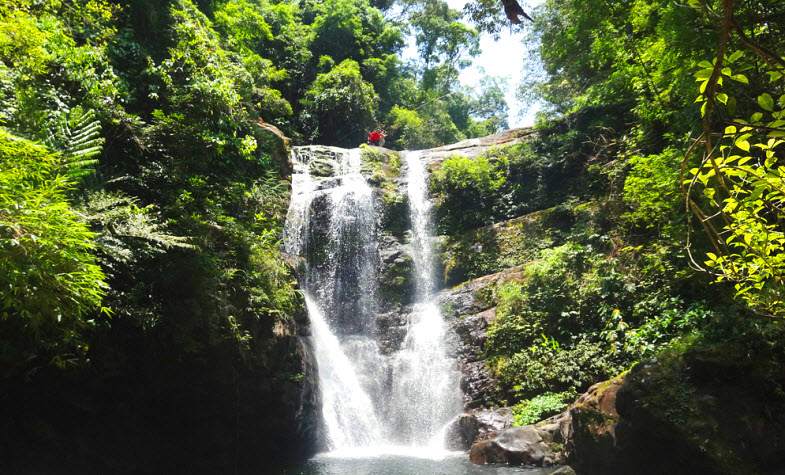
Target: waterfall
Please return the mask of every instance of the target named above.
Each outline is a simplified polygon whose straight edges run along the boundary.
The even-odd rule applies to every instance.
[[[381,353],[374,331],[378,309],[377,294],[379,261],[378,222],[373,189],[363,175],[360,151],[326,147],[296,147],[292,154],[294,169],[291,201],[285,231],[285,249],[291,255],[301,257],[300,276],[311,324],[311,336],[316,356],[322,400],[326,447],[334,452],[360,451],[382,453],[436,452],[443,448],[443,427],[463,408],[456,362],[449,358],[445,342],[447,328],[435,299],[433,235],[431,219],[431,205],[427,189],[427,171],[418,152],[406,153],[406,185],[412,227],[409,247],[415,271],[416,298],[407,321],[406,334],[399,350],[387,355]]]
[[[391,401],[391,412],[396,423],[398,437],[410,444],[426,444],[437,447],[443,446],[443,436],[440,431],[462,408],[462,397],[459,385],[460,376],[454,360],[448,357],[446,342],[447,328],[434,294],[433,229],[431,218],[432,203],[428,195],[428,177],[420,152],[407,152],[406,156],[407,190],[412,231],[411,252],[414,261],[416,297],[407,332],[401,350],[394,355],[393,368],[393,389]]]

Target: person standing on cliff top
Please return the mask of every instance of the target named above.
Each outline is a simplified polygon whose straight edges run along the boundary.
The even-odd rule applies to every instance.
[[[376,129],[368,133],[368,137],[367,140],[370,145],[380,146],[380,147],[384,146],[386,134],[384,130],[380,129]]]

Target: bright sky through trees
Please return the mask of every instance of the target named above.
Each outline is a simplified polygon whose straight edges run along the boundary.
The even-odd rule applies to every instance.
[[[506,99],[510,108],[509,121],[510,127],[524,126],[533,124],[535,114],[539,108],[536,104],[531,106],[522,103],[516,96],[516,92],[524,76],[524,69],[528,53],[523,42],[525,33],[522,29],[528,27],[529,23],[524,23],[522,27],[504,28],[500,33],[500,37],[497,41],[489,34],[483,33],[481,37],[481,54],[475,58],[473,65],[461,72],[461,82],[468,86],[477,86],[484,75],[507,77],[508,83]],[[527,0],[520,2],[526,11],[530,12],[545,0]],[[462,10],[467,0],[448,0],[448,4],[454,9]],[[416,52],[411,49],[412,55]]]

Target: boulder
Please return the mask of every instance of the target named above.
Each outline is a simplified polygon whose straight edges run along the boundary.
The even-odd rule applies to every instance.
[[[470,459],[474,464],[503,463],[513,465],[549,466],[562,461],[561,455],[555,452],[543,438],[534,426],[524,426],[511,428],[504,430],[492,439],[475,443],[472,447],[470,453]]]
[[[588,391],[579,397],[569,410],[571,422],[570,434],[567,443],[567,450],[570,454],[571,460],[577,461],[580,466],[588,468],[591,473],[597,471],[601,472],[612,465],[616,457],[617,442],[616,427],[619,420],[619,415],[616,409],[616,397],[623,382],[623,377],[619,377],[612,380],[599,383],[590,387]]]
[[[484,440],[473,444],[470,450],[469,456],[471,463],[479,465],[498,463],[506,463],[507,460],[503,450],[501,448],[494,440]]]
[[[479,423],[479,427],[478,440],[483,440],[495,437],[499,432],[512,426],[513,418],[512,410],[507,407],[493,409],[483,409],[474,411],[473,414]]]
[[[572,420],[570,410],[551,417],[535,424],[536,429],[545,442],[553,446],[557,444],[565,444],[571,435],[572,427]]]
[[[479,434],[480,423],[474,415],[470,414],[461,414],[451,422],[446,431],[446,447],[451,450],[469,450]]]
[[[785,351],[758,340],[742,342],[734,341],[667,348],[653,360],[636,365],[633,369],[617,378],[593,386],[573,404],[570,410],[572,422],[567,444],[570,465],[584,475],[626,473],[649,474],[724,474],[785,473],[785,372]]]

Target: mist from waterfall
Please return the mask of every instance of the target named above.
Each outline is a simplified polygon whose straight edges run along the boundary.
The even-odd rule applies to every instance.
[[[412,226],[409,247],[414,266],[415,302],[407,319],[406,334],[399,349],[389,354],[382,354],[374,332],[378,310],[377,293],[379,266],[378,222],[373,190],[363,175],[360,149],[353,149],[297,147],[292,154],[294,169],[291,202],[285,230],[285,246],[287,253],[301,258],[300,277],[311,322],[311,337],[317,361],[324,425],[324,445],[333,453],[394,453],[435,457],[444,452],[444,427],[463,408],[456,362],[448,356],[446,345],[447,328],[435,299],[433,236],[427,172],[418,152],[406,152],[406,189]],[[325,153],[333,157],[325,161]]]

